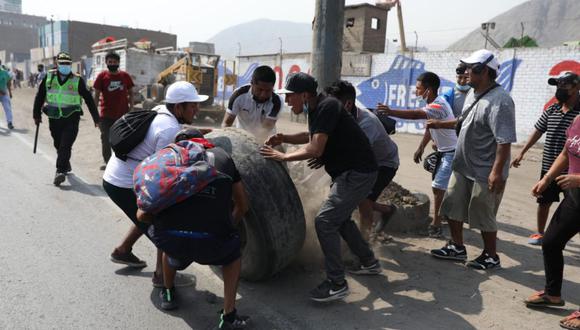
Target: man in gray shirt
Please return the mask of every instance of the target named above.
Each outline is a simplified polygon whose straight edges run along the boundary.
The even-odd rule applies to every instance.
[[[508,175],[511,144],[516,142],[515,123],[515,106],[509,94],[495,82],[499,69],[499,62],[489,50],[479,50],[461,61],[468,66],[469,83],[474,91],[467,96],[462,116],[465,117],[458,140],[453,166],[453,174],[448,192],[443,201],[441,213],[448,221],[452,239],[447,245],[440,249],[432,250],[431,254],[436,258],[465,261],[468,257],[463,242],[463,222],[468,222],[471,228],[475,228],[481,231],[484,243],[484,249],[481,255],[466,265],[479,269],[488,269],[500,267],[500,259],[496,252],[497,223],[496,216],[502,197]],[[471,111],[466,111],[473,105]]]
[[[377,178],[372,190],[365,200],[359,204],[360,224],[360,230],[365,240],[369,240],[373,218],[373,210],[382,214],[382,222],[374,228],[382,229],[386,223],[396,210],[396,206],[377,203],[378,198],[394,177],[399,166],[399,161],[398,148],[394,141],[390,138],[381,122],[376,115],[368,110],[357,108],[355,104],[356,96],[356,91],[353,85],[347,81],[340,80],[334,83],[329,87],[325,89],[325,93],[338,99],[343,103],[345,110],[351,114],[367,137],[373,150],[379,168]]]

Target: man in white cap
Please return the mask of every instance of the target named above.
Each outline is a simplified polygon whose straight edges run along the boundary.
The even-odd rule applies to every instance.
[[[501,201],[509,171],[511,143],[516,142],[515,121],[515,108],[513,100],[507,92],[495,82],[499,71],[499,63],[494,54],[487,50],[478,50],[460,62],[467,65],[468,82],[474,91],[467,96],[462,114],[457,120],[457,124],[460,128],[453,166],[453,173],[449,187],[441,207],[441,214],[448,222],[452,238],[444,247],[430,251],[433,257],[464,262],[467,258],[466,248],[463,243],[463,222],[468,222],[470,227],[481,230],[484,246],[482,254],[466,264],[471,267],[485,270],[500,267],[500,259],[496,252],[497,223],[496,216]]]
[[[106,167],[103,177],[103,188],[114,203],[121,208],[133,223],[131,228],[120,245],[116,247],[110,256],[111,261],[129,266],[138,268],[145,267],[146,263],[135,256],[132,252],[132,248],[135,243],[143,234],[147,234],[148,225],[136,219],[137,209],[136,197],[133,188],[133,173],[138,164],[144,159],[173,142],[175,136],[181,129],[181,124],[191,124],[195,115],[199,110],[199,103],[208,99],[208,95],[199,95],[195,87],[189,82],[181,81],[173,84],[168,88],[164,106],[160,105],[152,110],[158,113],[151,123],[143,141],[128,153],[126,162],[117,157],[111,157]],[[157,287],[163,287],[162,268],[162,253],[158,250],[156,269],[153,275],[153,285]]]

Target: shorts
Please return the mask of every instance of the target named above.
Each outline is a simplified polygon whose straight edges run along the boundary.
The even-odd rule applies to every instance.
[[[497,232],[497,224],[496,215],[503,195],[503,191],[499,193],[492,193],[488,188],[487,182],[485,183],[471,180],[454,170],[451,178],[449,187],[444,197],[441,207],[440,214],[446,218],[457,221],[467,222],[471,228],[478,229],[484,232]]]
[[[227,265],[235,261],[241,257],[241,242],[239,234],[236,231],[225,237],[192,238],[176,234],[169,230],[156,230],[154,225],[149,228],[149,234],[156,247],[166,253],[169,257],[169,262],[172,267],[178,270],[182,270],[186,268],[194,262],[205,265]]]
[[[127,188],[121,188],[114,185],[104,180],[103,181],[103,188],[109,197],[127,216],[139,230],[149,237],[147,231],[150,224],[143,222],[137,220],[137,199],[133,189]]]
[[[383,191],[393,179],[397,171],[397,168],[386,167],[379,167],[377,174],[377,178],[371,192],[366,198],[372,201],[376,203],[376,201]]]
[[[537,203],[540,204],[547,204],[560,201],[560,193],[563,193],[563,191],[560,187],[556,182],[554,179],[549,185],[546,190],[541,193],[541,196],[537,198]],[[545,176],[546,172],[542,170],[541,173],[540,179],[541,179]]]
[[[441,190],[447,190],[449,182],[452,172],[452,167],[454,156],[454,150],[449,152],[443,152],[438,166],[437,167],[432,183],[432,187]]]

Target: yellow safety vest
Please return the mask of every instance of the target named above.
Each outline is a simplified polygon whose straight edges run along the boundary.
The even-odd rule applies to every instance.
[[[46,100],[47,106],[43,109],[47,116],[54,119],[67,118],[75,112],[82,112],[82,99],[78,92],[80,77],[76,75],[72,75],[63,85],[60,84],[57,72],[48,72],[46,80]]]

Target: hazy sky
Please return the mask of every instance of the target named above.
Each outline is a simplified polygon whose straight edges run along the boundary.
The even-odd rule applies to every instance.
[[[312,22],[315,0],[196,0],[184,1],[166,0],[162,1],[82,0],[73,1],[67,0],[23,0],[23,12],[27,14],[46,16],[54,15],[55,20],[72,20],[121,25],[177,33],[179,46],[187,45],[189,41],[205,41],[223,29],[233,25],[262,18],[300,22]],[[469,32],[483,22],[527,0],[401,0],[406,33],[409,46],[415,44],[415,35],[412,31],[418,31],[418,46],[426,46],[432,49],[442,49]],[[387,35],[391,38],[398,38],[396,11],[391,11],[388,20]],[[346,5],[364,2],[374,3],[374,1],[346,0]]]

